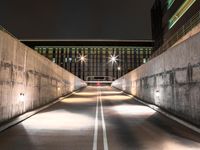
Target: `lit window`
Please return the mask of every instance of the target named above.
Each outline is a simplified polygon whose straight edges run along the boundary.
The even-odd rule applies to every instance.
[[[175,0],[169,0],[167,1],[168,9],[173,5],[173,4]]]
[[[169,21],[169,29],[171,29],[176,23],[184,14],[194,3],[196,0],[185,0],[185,1],[178,10],[171,18]]]

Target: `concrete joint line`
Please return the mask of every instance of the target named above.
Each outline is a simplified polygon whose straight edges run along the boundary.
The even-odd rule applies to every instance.
[[[101,91],[98,87],[97,92],[97,101],[96,108],[95,123],[94,135],[93,144],[93,150],[97,150],[98,133],[98,118],[99,104],[100,102],[100,107],[101,113],[100,111],[101,116],[101,120],[103,132],[103,142],[104,150],[108,150],[108,143],[106,131],[106,127],[104,115],[103,108],[101,93]]]
[[[197,127],[185,121],[181,120],[181,119],[170,114],[162,110],[157,106],[152,104],[150,104],[139,99],[135,97],[134,96],[124,92],[125,91],[122,91],[124,94],[132,98],[133,98],[139,102],[147,106],[156,111],[169,118],[177,122],[190,129],[200,134],[200,129]]]

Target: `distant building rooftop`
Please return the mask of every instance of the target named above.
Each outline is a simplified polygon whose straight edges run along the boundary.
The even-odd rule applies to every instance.
[[[54,39],[49,40],[47,39],[40,39],[36,40],[22,39],[21,42],[32,48],[34,48],[36,46],[140,46],[149,47],[153,47],[153,41],[151,40],[72,40]]]

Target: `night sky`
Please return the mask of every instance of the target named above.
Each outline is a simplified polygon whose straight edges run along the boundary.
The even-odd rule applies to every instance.
[[[151,31],[150,10],[152,6],[154,0],[1,0],[0,7],[0,25],[4,26],[8,30],[15,35],[18,39],[67,39],[71,40],[76,39],[88,39],[119,40],[136,40],[151,39]]]

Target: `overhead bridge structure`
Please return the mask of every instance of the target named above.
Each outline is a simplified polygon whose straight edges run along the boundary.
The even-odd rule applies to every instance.
[[[0,31],[0,139],[0,149],[5,150],[200,150],[200,134],[199,130],[200,122],[200,88],[199,84],[200,80],[200,73],[199,69],[200,57],[200,43],[199,45],[200,33],[194,36],[174,47],[143,65],[114,81],[112,78],[105,76],[96,76],[88,77],[85,81],[67,71],[25,45],[15,38],[4,32]],[[112,86],[108,85],[89,85],[90,81],[94,81],[98,83],[112,82]]]

